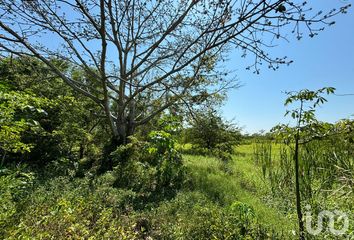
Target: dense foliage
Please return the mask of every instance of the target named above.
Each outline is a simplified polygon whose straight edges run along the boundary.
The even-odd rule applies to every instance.
[[[12,154],[8,159],[10,162],[23,160],[36,162],[42,165],[61,158],[78,159],[94,154],[98,154],[96,146],[104,143],[102,136],[107,135],[101,120],[97,119],[95,115],[100,113],[90,101],[83,99],[80,95],[76,94],[59,79],[51,75],[42,64],[31,58],[5,58],[0,63],[1,108],[2,112],[0,117],[1,125],[1,134],[6,134],[6,137],[2,138],[1,148],[3,151],[3,160],[7,159],[5,155],[9,156],[10,153],[25,152],[25,154],[17,155]],[[52,61],[57,65],[69,71],[69,66],[62,62]],[[73,71],[73,75],[78,74]]]
[[[126,144],[116,144],[100,108],[65,85],[60,79],[48,72],[43,64],[29,57],[0,59],[0,239],[238,239],[290,239],[297,238],[295,206],[293,199],[294,189],[294,136],[299,133],[300,146],[299,157],[300,189],[303,199],[302,206],[308,203],[315,214],[324,209],[333,210],[338,209],[350,213],[349,218],[353,221],[354,137],[354,121],[350,119],[342,120],[334,124],[318,122],[310,110],[301,125],[294,127],[283,125],[277,126],[274,132],[250,136],[242,142],[240,131],[235,125],[224,120],[217,111],[209,108],[194,112],[191,119],[180,113],[188,111],[180,106],[173,106],[149,123],[135,130],[136,134],[127,138]],[[63,61],[51,61],[79,82],[89,77]],[[337,237],[325,231],[316,237],[308,235],[308,239],[350,239],[354,232],[352,224],[345,235]]]
[[[230,159],[234,149],[233,149],[235,145],[239,144],[241,139],[240,129],[233,123],[229,122],[222,118],[220,114],[214,109],[210,107],[207,107],[200,110],[194,114],[189,122],[190,126],[184,132],[184,137],[183,141],[186,143],[192,143],[193,147],[188,153],[209,154],[219,157],[222,160],[226,161]]]

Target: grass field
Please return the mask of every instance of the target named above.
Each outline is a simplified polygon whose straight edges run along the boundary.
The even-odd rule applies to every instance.
[[[227,206],[236,201],[244,203],[250,206],[255,210],[257,221],[263,225],[271,227],[275,232],[283,234],[286,239],[297,239],[297,219],[295,205],[295,195],[293,187],[293,169],[291,149],[289,146],[282,144],[270,143],[259,143],[243,144],[236,147],[231,161],[225,163],[216,158],[204,156],[197,156],[185,155],[184,159],[195,184],[195,189],[204,193],[219,204]],[[304,195],[303,209],[306,204],[317,209],[314,217],[316,218],[321,210],[337,211],[336,210],[344,211],[349,218],[349,222],[353,222],[353,196],[350,185],[333,185],[331,190],[326,190],[321,187],[322,182],[318,180],[313,180],[312,185],[313,195],[309,198]],[[321,150],[313,149],[317,152],[322,150],[322,155],[310,155],[310,159],[305,152],[303,165],[308,161],[314,161],[318,164],[324,163],[330,168],[341,169],[335,162],[329,163],[325,163],[326,161],[333,161],[332,155],[340,154],[341,150],[332,150],[337,152],[336,153],[329,151],[324,152],[320,144]],[[318,236],[308,235],[308,239],[354,239],[354,236],[351,223],[348,228],[347,235],[337,236],[328,231],[324,231]],[[343,179],[347,181],[350,179],[349,172],[350,166],[348,165],[347,175],[343,175],[339,180]],[[336,225],[339,230],[342,226],[338,217]],[[350,155],[348,159],[344,158],[340,161],[345,161],[350,164]],[[320,172],[323,167],[318,165],[316,170]],[[265,155],[256,158],[257,154]],[[288,175],[283,175],[284,171],[288,172]],[[288,184],[283,186],[285,180]]]
[[[286,215],[278,210],[274,204],[267,204],[267,200],[270,196],[270,188],[266,181],[263,179],[260,167],[256,165],[253,159],[253,144],[238,146],[232,160],[226,165],[216,158],[204,156],[198,156],[184,155],[185,163],[191,174],[194,183],[196,184],[195,189],[203,192],[215,201],[223,205],[229,205],[236,200],[250,205],[255,211],[258,220],[265,225],[272,226],[275,231],[284,233],[291,236],[292,231],[296,229],[296,215]]]

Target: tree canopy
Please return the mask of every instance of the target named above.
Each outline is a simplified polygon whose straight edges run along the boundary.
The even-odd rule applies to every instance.
[[[77,0],[73,1],[59,0],[30,1],[14,0],[0,0],[0,54],[4,56],[11,54],[22,56],[32,56],[43,62],[51,73],[65,81],[71,88],[89,98],[104,110],[104,116],[110,127],[111,132],[117,141],[124,143],[127,136],[132,135],[137,127],[146,123],[165,110],[176,104],[194,105],[197,101],[202,102],[210,96],[221,94],[238,84],[220,66],[229,50],[236,49],[244,55],[248,54],[254,57],[254,62],[248,67],[258,74],[261,64],[267,63],[269,68],[276,69],[282,64],[291,63],[286,57],[272,56],[268,54],[269,47],[275,46],[277,41],[287,39],[289,30],[300,40],[304,35],[315,36],[327,26],[334,24],[331,18],[338,13],[345,13],[349,5],[325,12],[312,9],[305,1],[277,0],[260,0],[256,1],[244,0],[203,0],[179,1],[167,0],[163,1],[117,0]],[[53,59],[70,63],[69,68],[63,69],[53,63]],[[76,69],[86,73],[77,79],[72,74]]]

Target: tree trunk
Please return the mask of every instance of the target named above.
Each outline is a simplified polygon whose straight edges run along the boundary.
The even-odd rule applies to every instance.
[[[108,143],[104,146],[103,153],[103,154],[98,172],[102,174],[103,173],[113,170],[113,160],[111,156],[110,156],[113,151],[115,151],[120,144],[117,138],[113,136]]]
[[[79,159],[82,159],[84,157],[85,145],[83,141],[80,143],[79,154]]]
[[[304,229],[303,216],[301,206],[300,184],[299,179],[299,137],[297,134],[295,141],[295,151],[294,155],[295,167],[295,182],[296,206],[298,219],[299,229],[299,238],[300,240],[304,240],[305,238],[304,233]]]
[[[126,144],[127,132],[127,123],[123,120],[124,121],[119,121],[117,124],[117,130],[118,134],[117,139],[118,145],[121,145]]]
[[[128,137],[135,133],[136,126],[135,122],[136,108],[136,103],[132,99],[128,106],[129,106],[128,113],[124,111],[123,102],[118,102],[117,110],[118,116],[113,126],[111,126],[115,128],[111,131],[113,135],[108,144],[105,146],[101,163],[100,172],[102,173],[108,171],[113,170],[114,165],[112,157],[110,156],[112,152],[116,150],[118,146],[123,145],[128,143]]]
[[[124,145],[128,143],[128,137],[134,134],[135,132],[135,126],[134,124],[129,122],[124,122],[126,123],[119,124],[117,127],[118,136],[112,136],[110,140],[106,145],[104,148],[99,173],[104,173],[104,172],[113,170],[114,165],[112,157],[110,156],[112,152],[116,150],[118,146]]]

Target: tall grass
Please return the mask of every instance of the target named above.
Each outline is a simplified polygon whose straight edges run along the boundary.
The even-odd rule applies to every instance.
[[[300,172],[301,194],[304,200],[303,205],[309,204],[314,211],[329,210],[339,209],[349,214],[352,224],[354,219],[353,210],[354,195],[353,191],[354,181],[354,144],[343,136],[334,136],[324,139],[314,140],[300,146]],[[294,190],[294,180],[295,176],[293,158],[294,153],[292,144],[277,143],[269,140],[267,141],[256,141],[253,146],[253,158],[256,165],[261,169],[263,179],[268,182],[271,189],[272,196],[274,201],[279,203],[279,209],[283,209],[290,213],[294,211],[294,203],[295,199]],[[346,235],[335,239],[344,239],[350,235],[353,237],[353,223]],[[315,239],[331,238],[335,236],[328,233],[324,233]]]
[[[274,207],[265,204],[264,198],[265,194],[268,190],[267,184],[263,181],[261,172],[256,169],[252,159],[252,148],[242,145],[236,148],[237,153],[228,164],[229,172],[225,172],[223,162],[216,158],[210,157],[185,155],[185,164],[191,174],[192,190],[204,193],[210,199],[215,203],[224,207],[228,207],[237,202],[245,203],[254,209],[257,220],[261,225],[274,230],[274,234],[281,234],[286,239],[291,238],[294,227],[294,221],[283,214]]]

